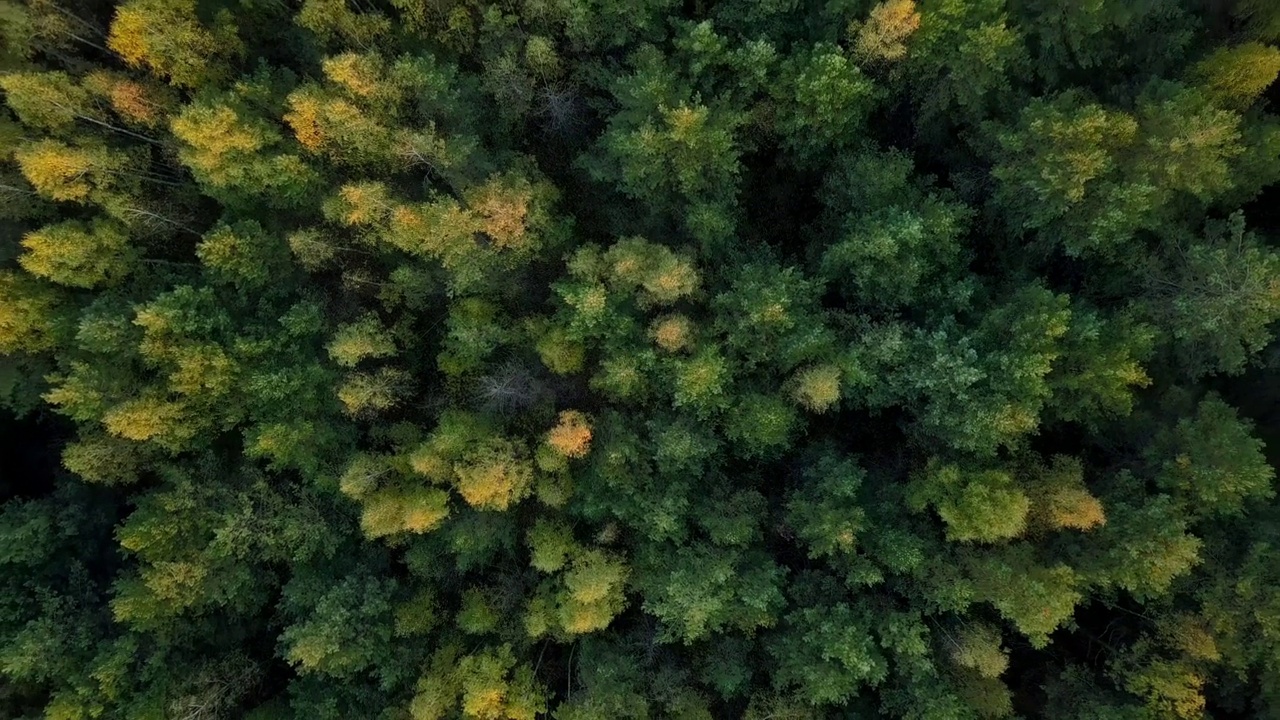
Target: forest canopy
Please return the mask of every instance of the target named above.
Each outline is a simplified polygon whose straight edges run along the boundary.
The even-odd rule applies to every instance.
[[[1280,1],[1232,0],[0,0],[0,717],[24,720],[648,720],[867,720],[1262,720],[1280,717],[1280,342]]]

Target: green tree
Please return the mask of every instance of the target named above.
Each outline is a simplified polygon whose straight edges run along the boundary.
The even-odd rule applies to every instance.
[[[1159,467],[1158,484],[1185,504],[1191,515],[1239,514],[1247,504],[1273,496],[1274,471],[1262,454],[1263,443],[1252,436],[1250,422],[1239,418],[1234,410],[1217,396],[1211,395],[1199,404],[1193,417],[1183,419],[1176,426],[1165,431],[1151,451]]]
[[[634,581],[644,597],[644,610],[661,621],[660,638],[668,642],[680,641],[686,645],[707,637],[727,627],[746,633],[778,623],[776,614],[784,603],[779,587],[786,572],[770,560],[756,552],[717,548],[700,543],[674,549],[653,545],[639,558]]]
[[[1167,328],[1179,358],[1188,374],[1194,377],[1209,372],[1239,373],[1248,365],[1250,358],[1270,340],[1269,326],[1277,317],[1277,279],[1280,275],[1280,260],[1251,233],[1246,231],[1243,214],[1236,213],[1225,223],[1210,223],[1203,241],[1185,238],[1174,246],[1167,259],[1152,273],[1151,290],[1144,304],[1147,311]]]
[[[792,63],[784,69],[784,76],[776,91],[776,101],[779,107],[778,132],[795,153],[798,160],[807,161],[849,149],[856,142],[866,118],[876,106],[880,93],[873,82],[835,46],[817,45],[805,54],[797,53]]]
[[[288,261],[284,244],[263,229],[256,221],[247,220],[218,225],[206,234],[196,248],[196,255],[218,278],[248,287],[259,287],[273,280],[278,282],[283,278],[288,267]]]
[[[902,366],[872,399],[875,404],[903,400],[916,410],[918,431],[940,438],[956,449],[986,455],[1034,431],[1040,422],[1040,413],[1053,394],[1047,379],[1061,351],[1062,339],[1071,325],[1067,298],[1033,286],[1017,291],[1011,298],[987,311],[979,327],[966,331],[949,318],[932,330],[917,328],[909,340],[910,351],[920,364]],[[893,400],[879,396],[880,392],[901,393]]]
[[[778,664],[774,682],[781,687],[796,686],[797,695],[810,705],[840,704],[848,701],[865,685],[877,685],[887,673],[885,661],[878,649],[863,610],[841,602],[833,606],[804,607],[788,613],[780,626],[786,631],[769,650]]]
[[[13,72],[0,76],[0,88],[4,88],[7,103],[24,125],[34,128],[56,131],[69,129],[76,119],[94,114],[90,94],[65,73]]]
[[[1139,140],[1139,124],[1129,115],[1109,110],[1072,92],[1048,100],[1035,100],[1022,111],[1017,128],[998,134],[999,153],[992,173],[998,183],[993,199],[1012,222],[1014,231],[1036,231],[1054,242],[1061,242],[1068,253],[1107,252],[1129,239],[1144,222],[1154,203],[1157,189],[1147,182],[1128,183],[1121,174],[1123,157]]]
[[[976,471],[965,471],[954,466],[933,466],[927,469],[920,478],[913,482],[908,495],[908,501],[913,510],[920,511],[929,506],[934,507],[945,526],[947,539],[956,542],[995,542],[1015,538],[1025,533],[1031,501],[1010,475],[996,470]]]
[[[905,71],[910,81],[909,92],[920,108],[920,124],[930,132],[930,140],[935,145],[944,145],[949,138],[947,134],[960,118],[970,123],[1000,115],[1002,107],[1011,102],[1022,104],[1015,86],[1030,70],[1025,43],[1026,28],[1011,20],[1005,3],[984,0],[980,2],[964,2],[957,0],[935,0],[919,3],[919,29],[911,35]]]
[[[370,314],[353,323],[345,324],[339,327],[328,347],[329,355],[335,362],[344,367],[354,367],[363,360],[371,358],[383,358],[396,355],[396,347],[394,339],[381,324],[376,316]]]

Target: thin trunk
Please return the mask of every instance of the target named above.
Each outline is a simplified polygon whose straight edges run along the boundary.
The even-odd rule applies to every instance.
[[[108,174],[120,176],[133,177],[145,181],[173,187],[186,187],[185,183],[180,182],[143,172],[124,172],[102,171]]]
[[[165,145],[162,141],[122,128],[113,125],[91,117],[77,114],[76,117],[109,129],[158,146]]]
[[[107,48],[99,44],[84,38],[72,32],[68,32],[67,34],[71,39],[96,49],[108,55],[113,55],[114,53]]]
[[[39,193],[37,192],[26,190],[5,184],[0,184],[0,191],[5,191],[36,197],[40,197]]]
[[[136,208],[125,208],[124,211],[133,215],[143,217],[150,218],[169,225],[199,237],[201,233],[177,221],[153,212]]]
[[[144,264],[157,265],[176,267],[180,267],[199,268],[201,264],[192,262],[169,261],[168,260],[144,258],[139,261]]]
[[[69,10],[62,7],[56,3],[52,2],[47,5],[64,16],[78,23],[82,27],[92,32],[99,37],[106,37],[105,31],[100,27],[82,18]]]

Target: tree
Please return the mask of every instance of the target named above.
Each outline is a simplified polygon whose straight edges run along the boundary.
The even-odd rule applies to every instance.
[[[1025,543],[1015,543],[995,551],[985,553],[967,552],[963,560],[972,582],[976,598],[991,603],[1035,648],[1048,645],[1050,634],[1070,619],[1078,603],[1083,599],[1081,575],[1063,563],[1045,562],[1039,559],[1034,548]]]
[[[152,441],[171,451],[179,450],[196,435],[197,427],[186,405],[179,401],[168,400],[158,393],[152,392],[144,396],[122,402],[108,409],[101,419],[107,432],[124,439],[141,442]]]
[[[117,116],[131,124],[156,129],[166,125],[178,106],[178,96],[172,88],[157,82],[144,80],[126,75],[97,70],[82,79],[82,86],[92,94],[105,99]]]
[[[940,438],[956,450],[989,455],[1002,445],[1008,446],[1038,427],[1041,411],[1052,395],[1047,378],[1061,352],[1062,339],[1071,325],[1067,298],[1033,286],[1018,290],[1010,299],[986,311],[980,327],[965,331],[949,318],[932,330],[917,328],[909,340],[913,357],[921,358],[919,366],[911,366],[895,371],[896,377],[883,385],[883,391],[896,393],[915,409],[918,431]],[[873,396],[872,401],[877,404],[895,401]]]
[[[88,482],[112,485],[137,482],[147,462],[153,457],[142,444],[101,433],[95,433],[83,437],[65,447],[62,456],[63,467]]]
[[[367,538],[376,539],[404,533],[424,533],[436,529],[449,515],[448,494],[440,489],[411,487],[406,489],[390,488],[375,491],[362,498],[361,528]]]
[[[1231,112],[1214,108],[1201,93],[1173,86],[1166,89],[1158,86],[1139,102],[1138,114],[1147,148],[1140,163],[1147,179],[1165,192],[1186,192],[1206,202],[1230,188],[1231,161],[1244,151],[1239,130],[1240,117]]]
[[[525,456],[527,452],[522,447],[500,438],[494,438],[482,446],[465,453],[454,467],[458,491],[466,502],[475,507],[485,509],[504,510],[527,495],[531,489],[533,470],[530,462]]]
[[[459,184],[476,169],[474,140],[464,134],[467,118],[454,82],[454,68],[429,57],[406,56],[389,63],[380,54],[367,53],[342,53],[322,60],[326,84],[307,83],[289,93],[284,118],[303,148],[338,165],[368,169],[425,170],[433,180],[456,196]]]
[[[28,234],[23,240],[24,254],[19,258],[23,268],[32,274],[66,286],[86,288],[115,284],[129,273],[137,252],[130,244],[123,228],[116,223],[100,219],[88,224],[72,221],[52,225]]]
[[[1249,34],[1263,40],[1273,40],[1280,39],[1280,14],[1275,11],[1274,7],[1258,0],[1244,0],[1236,5],[1232,6],[1232,14],[1246,23]]]
[[[799,56],[786,68],[783,82],[776,91],[776,100],[779,105],[779,133],[801,161],[812,161],[829,153],[849,149],[878,100],[879,92],[874,83],[835,46],[818,45]],[[883,48],[869,49],[876,43],[868,38],[867,53],[884,52]],[[871,21],[879,28],[877,19]]]
[[[994,542],[1019,537],[1026,530],[1030,499],[1019,489],[1011,476],[999,471],[964,471],[954,466],[934,466],[926,470],[922,477],[913,482],[908,501],[914,510],[921,511],[927,506],[933,506],[946,527],[946,536],[949,541],[962,542]]]
[[[1047,466],[1038,467],[1033,470],[1034,477],[1028,485],[1028,494],[1032,501],[1030,523],[1032,527],[1043,531],[1069,529],[1087,531],[1106,523],[1105,510],[1100,500],[1089,491],[1083,479],[1084,467],[1079,459],[1065,456],[1055,456]]]
[[[280,281],[288,268],[286,250],[282,242],[265,231],[256,221],[248,220],[220,224],[206,234],[196,248],[196,255],[218,278],[247,287],[259,287],[273,280]]]
[[[69,129],[77,118],[93,115],[91,96],[85,89],[76,84],[70,76],[61,72],[40,73],[34,72],[13,72],[0,76],[0,88],[4,89],[8,105],[17,115],[23,124],[29,127],[56,131]]]
[[[1224,223],[1212,223],[1207,228],[1204,242],[1189,239],[1175,244],[1168,258],[1152,272],[1151,287],[1144,309],[1168,329],[1185,371],[1193,377],[1209,372],[1239,373],[1246,367],[1252,355],[1260,350],[1271,337],[1267,327],[1277,318],[1280,258],[1262,245],[1252,233],[1246,232],[1243,214],[1235,213]]]
[[[1197,592],[1205,628],[1221,658],[1220,670],[1228,672],[1257,671],[1261,686],[1261,697],[1255,701],[1260,706],[1269,708],[1279,696],[1280,686],[1273,680],[1271,672],[1276,666],[1273,653],[1277,643],[1275,616],[1276,603],[1265,590],[1274,582],[1276,550],[1269,524],[1265,524],[1266,530],[1242,543],[1239,538],[1217,534],[1212,538],[1213,546],[1208,552],[1228,558],[1209,573],[1206,586]],[[1199,659],[1208,659],[1201,653]],[[1264,519],[1269,519],[1271,510]]]
[[[577,548],[570,551],[573,561],[564,563],[564,569],[552,584],[543,584],[531,601],[525,623],[526,629],[531,636],[540,637],[552,631],[559,637],[569,638],[586,635],[607,628],[626,605],[624,591],[630,570],[616,556],[594,549]]]
[[[1143,30],[1163,21],[1176,27],[1183,18],[1172,6],[1159,0],[1140,0],[1136,2],[1121,2],[1117,0],[1103,0],[1067,7],[1039,0],[1034,0],[1019,7],[1027,18],[1026,26],[1034,30],[1039,52],[1039,72],[1050,78],[1058,78],[1073,71],[1105,68],[1107,63],[1132,63],[1134,73],[1152,66],[1159,67],[1158,61],[1176,61],[1184,44],[1169,39],[1164,47],[1143,36]]]
[[[1193,73],[1198,85],[1215,102],[1227,108],[1242,110],[1254,103],[1258,98],[1280,75],[1280,49],[1254,42],[1231,47],[1219,48],[1194,66]]]
[[[761,394],[745,395],[730,409],[725,429],[728,439],[733,442],[732,451],[735,455],[747,458],[775,456],[790,444],[791,437],[798,422],[797,414],[790,404],[777,397]]]
[[[1134,407],[1136,390],[1152,385],[1152,380],[1143,363],[1151,356],[1156,336],[1155,328],[1138,322],[1129,314],[1105,316],[1093,310],[1072,306],[1072,321],[1064,338],[1064,346],[1061,359],[1056,362],[1048,380],[1056,400],[1048,411],[1062,420],[1078,422],[1115,415],[1127,415]]]
[[[394,339],[382,325],[376,315],[369,314],[353,323],[345,324],[339,327],[328,347],[329,356],[339,365],[345,367],[354,367],[363,360],[390,357],[396,355],[396,345]]]
[[[411,385],[411,377],[402,370],[390,367],[384,367],[372,372],[358,372],[349,374],[337,391],[337,395],[348,414],[356,417],[365,416],[388,411],[403,403]]]
[[[866,474],[852,459],[840,457],[825,449],[824,454],[815,456],[814,461],[806,473],[809,483],[792,492],[787,504],[787,521],[807,547],[810,557],[851,555],[856,552],[862,532],[868,529],[867,512],[858,504]]]
[[[606,137],[609,151],[619,158],[623,186],[634,196],[661,196],[665,192],[691,197],[729,192],[737,172],[736,153],[733,144],[733,120],[704,106],[683,104],[672,107],[659,107],[656,113],[657,117],[647,120],[637,129]]]
[[[390,597],[394,590],[392,583],[354,574],[327,588],[317,583],[314,577],[301,576],[284,587],[284,604],[293,621],[280,636],[285,658],[303,673],[317,673],[341,678],[369,667],[388,651],[391,636]]]
[[[961,628],[954,638],[949,636],[951,659],[957,665],[974,671],[979,675],[986,678],[996,678],[1005,672],[1009,664],[1007,650],[1003,648],[1000,630],[992,625],[975,623]]]
[[[841,371],[837,365],[825,364],[806,368],[795,376],[792,394],[793,399],[808,411],[819,413],[825,412],[840,400]]]
[[[314,33],[324,42],[344,41],[356,47],[366,48],[377,43],[391,28],[391,22],[384,14],[373,12],[353,12],[344,2],[333,0],[307,0],[300,9],[295,20],[298,24]]]
[[[724,357],[714,348],[709,348],[685,360],[676,361],[673,370],[673,405],[678,408],[687,407],[703,416],[708,416],[727,407],[729,395],[727,385],[731,375],[730,367]],[[785,413],[785,408],[778,411]]]
[[[780,687],[795,686],[799,698],[811,705],[838,705],[847,702],[865,685],[877,685],[888,671],[861,609],[843,603],[833,606],[806,607],[792,611],[784,618],[782,626],[787,632],[769,649],[778,664],[774,682]]]
[[[1095,531],[1096,551],[1082,555],[1078,562],[1081,574],[1098,582],[1116,586],[1140,598],[1151,597],[1165,592],[1175,580],[1187,574],[1200,563],[1203,541],[1189,532],[1189,519],[1170,495],[1162,494],[1149,497],[1145,505],[1139,506],[1125,496],[1138,484],[1136,478],[1126,473],[1117,478],[1100,498],[1107,509],[1107,523]]]
[[[635,581],[644,598],[644,609],[661,622],[660,639],[669,642],[679,641],[687,645],[704,638],[726,627],[749,633],[759,628],[773,626],[777,621],[776,612],[784,603],[779,587],[785,572],[771,561],[755,552],[712,547],[702,542],[675,549],[656,546],[638,560]]]
[[[716,317],[715,330],[723,335],[729,348],[742,359],[747,367],[770,366],[786,371],[816,359],[830,357],[832,336],[819,302],[820,284],[806,277],[797,267],[784,268],[765,264],[747,264],[735,270],[726,287],[710,301]]]
[[[688,349],[693,345],[695,331],[693,323],[688,317],[678,314],[673,314],[655,320],[650,326],[649,331],[650,336],[658,347],[665,351],[673,353]]]
[[[0,86],[5,89],[7,101],[26,125],[47,130],[59,135],[70,134],[77,120],[124,136],[159,146],[160,140],[121,126],[107,112],[98,96],[105,96],[109,107],[128,122],[140,122],[154,126],[167,105],[174,105],[174,100],[166,93],[137,82],[116,78],[106,73],[90,74],[78,84],[71,76],[61,72],[13,72],[0,77]]]
[[[1273,493],[1274,472],[1262,453],[1263,444],[1252,436],[1250,422],[1239,419],[1234,409],[1212,394],[1199,404],[1193,417],[1183,419],[1176,426],[1165,431],[1152,449],[1153,460],[1159,464],[1158,484],[1183,502],[1192,516],[1242,513],[1247,503],[1270,497]]]
[[[853,48],[855,56],[864,61],[875,62],[890,62],[902,59],[907,53],[906,40],[919,28],[920,18],[913,0],[887,0],[874,6],[866,23],[857,25]]]
[[[211,28],[205,26],[197,17],[195,0],[132,0],[117,8],[108,39],[109,47],[133,67],[144,67],[180,87],[193,88],[216,83],[229,75],[230,65],[244,52],[229,11],[224,10],[218,13]]]
[[[437,652],[432,659],[431,670],[419,681],[417,693],[410,707],[413,720],[437,720],[458,709],[466,720],[497,720],[502,717],[517,720],[532,720],[546,709],[545,691],[537,684],[529,667],[515,659],[511,646],[506,644],[459,657],[460,651],[456,646],[448,646]]]
[[[289,112],[283,117],[292,129],[298,142],[309,151],[323,153],[338,163],[359,166],[387,162],[393,158],[393,139],[390,131],[365,113],[360,107],[346,99],[330,97],[325,91],[315,87],[303,87],[289,95]]]
[[[860,153],[840,163],[828,177],[822,194],[835,241],[823,249],[820,260],[821,275],[837,285],[847,296],[861,303],[889,308],[921,302],[926,297],[941,306],[961,299],[969,289],[958,271],[965,258],[961,240],[972,216],[970,209],[931,189],[914,187],[911,178],[913,163],[900,153],[880,154]]]
[[[567,410],[560,413],[557,424],[547,433],[545,442],[555,453],[563,457],[575,459],[584,457],[589,453],[592,434],[592,429],[589,419],[579,411],[573,410]]]
[[[115,150],[94,142],[72,145],[53,140],[41,140],[21,147],[13,154],[23,174],[39,194],[51,200],[103,204],[116,192],[134,185],[144,179],[165,183],[169,181],[144,175],[137,170],[138,159],[136,154]]]
[[[741,171],[741,147],[735,134],[746,118],[736,108],[703,102],[665,66],[659,54],[643,51],[633,57],[634,72],[611,89],[623,108],[613,116],[594,153],[583,161],[596,179],[616,183],[617,188],[629,197],[651,203],[654,212],[669,214],[700,242],[711,246],[731,235],[736,220],[731,212]]]
[[[1017,86],[1034,66],[1029,62],[1025,38],[1028,28],[1010,18],[1007,4],[990,0],[963,2],[956,0],[936,0],[918,3],[919,27],[910,37],[910,51],[902,63],[904,73],[909,80],[908,91],[920,109],[918,124],[932,146],[945,150],[956,127],[972,126],[994,117],[1002,117],[1006,110],[1026,104]],[[893,24],[904,29],[909,25]]]
[[[208,191],[223,197],[229,190],[234,198],[265,195],[273,206],[289,207],[297,205],[313,191],[317,178],[315,172],[299,156],[285,152],[271,152],[281,141],[280,135],[267,120],[258,118],[231,98],[221,100],[204,100],[187,105],[171,124],[174,136],[180,141],[179,158]]]
[[[1153,205],[1156,188],[1145,182],[1128,184],[1119,175],[1123,156],[1139,139],[1138,121],[1123,113],[1108,110],[1071,92],[1046,101],[1036,99],[1022,111],[1017,128],[998,135],[999,155],[992,173],[998,183],[993,199],[1014,222],[1014,231],[1039,231],[1055,242],[1062,242],[1068,253],[1106,252],[1126,241],[1145,221],[1145,215]]]
[[[45,285],[22,274],[11,271],[0,271],[0,297],[3,301],[0,305],[0,354],[8,355],[19,352],[35,353],[50,349],[55,343],[59,300],[58,295]]]

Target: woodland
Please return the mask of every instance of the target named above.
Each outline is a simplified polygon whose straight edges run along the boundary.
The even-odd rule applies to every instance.
[[[1249,0],[0,0],[0,717],[18,720],[663,720],[1274,720],[1280,717],[1280,325],[1280,1]]]

